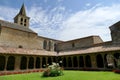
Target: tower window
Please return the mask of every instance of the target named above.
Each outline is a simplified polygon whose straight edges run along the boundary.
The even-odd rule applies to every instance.
[[[26,22],[26,19],[23,21]]]
[[[23,18],[21,18],[21,21],[23,21]]]
[[[26,26],[26,24],[23,25]]]

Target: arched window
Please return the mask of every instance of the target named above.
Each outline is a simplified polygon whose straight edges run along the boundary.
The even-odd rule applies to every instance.
[[[3,71],[5,67],[5,57],[4,56],[0,56],[0,71]]]
[[[84,67],[84,61],[83,56],[79,56],[79,67]]]
[[[76,47],[75,46],[75,43],[72,43],[72,48]]]
[[[8,57],[7,66],[7,70],[14,70],[15,61],[15,57],[14,56],[10,56]]]
[[[50,40],[49,43],[49,52],[51,50],[52,44]]]
[[[36,59],[36,68],[40,68],[40,58],[38,56]]]
[[[28,67],[29,69],[33,69],[34,67],[34,59],[35,58],[31,57],[30,56],[29,60],[28,64],[29,62]]]
[[[91,59],[89,55],[88,55],[86,56],[85,57],[85,61],[86,67],[91,67]]]
[[[54,47],[54,51],[57,51],[57,46],[55,42]]]
[[[44,40],[43,47],[43,49],[47,49],[47,42],[48,41]]]
[[[68,57],[68,67],[72,67],[72,62],[71,57]]]
[[[102,55],[100,54],[99,53],[96,57],[97,67],[99,68],[103,68],[104,67]]]
[[[74,55],[73,60],[74,67],[78,67],[78,61],[76,55],[75,57]]]
[[[21,56],[20,68],[21,69],[23,70],[27,68],[27,59],[24,55],[22,58]]]

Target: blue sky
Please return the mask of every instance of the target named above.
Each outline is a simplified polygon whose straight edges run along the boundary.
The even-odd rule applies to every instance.
[[[39,34],[39,36],[43,36],[55,39],[64,40],[64,41],[79,38],[85,37],[93,35],[99,35],[104,41],[108,41],[111,40],[110,32],[109,27],[110,26],[120,20],[120,0],[78,0],[0,0],[0,19],[5,20],[12,22],[15,15],[18,13],[21,6],[24,3],[26,7],[27,13],[27,14],[30,18],[30,28]]]

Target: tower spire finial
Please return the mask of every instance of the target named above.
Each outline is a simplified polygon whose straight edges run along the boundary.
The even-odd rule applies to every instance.
[[[26,16],[26,12],[25,8],[24,3],[23,3],[21,8],[19,14],[22,15]]]

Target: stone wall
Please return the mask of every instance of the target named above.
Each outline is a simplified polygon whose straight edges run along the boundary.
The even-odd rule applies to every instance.
[[[79,39],[69,41],[61,43],[58,44],[58,50],[60,51],[69,50],[73,50],[83,48],[89,47],[93,45],[98,43],[102,43],[103,42],[101,38],[98,36],[91,36],[87,37]]]
[[[46,38],[41,37],[40,38],[37,34],[23,31],[10,28],[6,27],[1,27],[0,40],[0,46],[13,47],[17,48],[21,48],[36,49],[43,49],[43,46],[44,40],[47,40],[47,42],[51,41],[52,44],[51,45],[49,50],[52,51],[54,50],[54,45],[55,41],[48,38],[44,39]],[[47,49],[48,51],[48,48]]]

